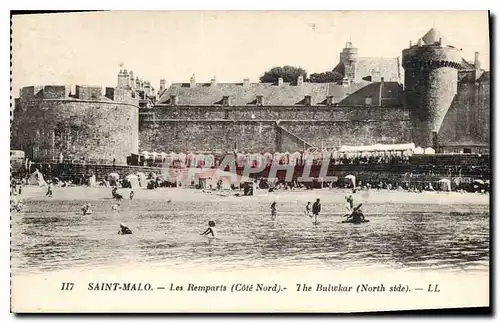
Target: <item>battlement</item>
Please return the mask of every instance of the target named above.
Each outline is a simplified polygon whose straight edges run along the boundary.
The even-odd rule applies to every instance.
[[[47,85],[43,86],[28,86],[20,89],[19,102],[51,100],[63,100],[67,99],[71,100],[98,101],[107,101],[108,99],[118,103],[124,103],[138,105],[139,98],[136,92],[130,89],[116,88],[111,88],[107,87],[103,96],[103,88],[100,86],[77,85],[73,87],[69,85]]]
[[[435,45],[428,45],[426,46],[413,46],[404,50],[403,53],[402,65],[404,69],[417,68],[422,68],[420,67],[428,68],[451,67],[456,69],[460,68],[462,60],[462,53],[459,49],[449,46],[444,47]]]
[[[83,100],[98,100],[102,98],[102,89],[101,87],[93,86],[81,86],[77,85],[75,88],[75,98]]]
[[[21,88],[20,93],[20,97],[19,97],[21,101],[37,99],[60,99],[69,98],[71,91],[71,87],[64,85],[46,85],[44,86],[30,86]]]

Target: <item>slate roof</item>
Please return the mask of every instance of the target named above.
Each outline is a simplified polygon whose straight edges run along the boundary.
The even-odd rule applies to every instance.
[[[384,81],[389,81],[400,82],[401,78],[401,70],[400,63],[398,58],[386,58],[364,57],[359,57],[355,64],[355,81],[358,82],[362,81],[365,78],[370,76],[375,77],[377,81],[380,77],[384,77]],[[345,76],[345,66],[341,61],[333,70]]]
[[[422,38],[423,42],[427,45],[432,45],[439,41],[440,39],[441,38],[443,42],[445,42],[444,39],[439,31],[434,28],[431,28]]]
[[[474,64],[471,63],[467,61],[463,58],[462,57],[461,68],[462,69],[475,69],[475,68]]]
[[[400,67],[398,58],[383,58],[363,57],[359,57],[355,65],[355,80],[359,80],[367,76],[376,75],[380,75],[380,77],[384,77],[385,81],[400,81]]]
[[[293,85],[286,83],[280,86],[270,83],[250,83],[245,86],[241,83],[217,83],[214,87],[209,83],[197,83],[195,87],[191,88],[188,83],[173,83],[161,96],[159,100],[159,104],[170,104],[171,95],[177,95],[177,105],[201,106],[220,105],[225,95],[230,97],[230,105],[235,106],[256,105],[257,96],[263,96],[263,106],[287,106],[300,105],[304,104],[304,100],[307,95],[311,96],[311,105],[315,105],[326,104],[326,100],[327,96],[334,96],[334,102],[338,102],[349,94],[353,93],[370,82],[354,83],[349,86],[345,86],[334,83],[310,83],[306,82],[301,85]]]

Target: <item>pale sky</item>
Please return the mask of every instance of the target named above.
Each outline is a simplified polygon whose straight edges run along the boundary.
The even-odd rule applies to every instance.
[[[291,65],[299,66],[307,70],[308,74],[330,70],[338,63],[339,53],[350,38],[362,57],[400,57],[403,49],[408,47],[410,39],[415,41],[433,27],[440,31],[449,44],[463,49],[463,58],[473,61],[475,51],[479,51],[481,66],[489,71],[489,37],[488,16],[486,11],[384,11],[234,11],[116,11],[112,12],[74,13],[16,16],[13,19],[12,35],[13,59],[13,95],[17,97],[21,86],[52,84],[71,84],[115,86],[120,63],[124,62],[124,68],[134,71],[134,75],[151,82],[158,90],[160,78],[165,78],[168,83],[185,82],[195,73],[197,82],[208,82],[215,75],[218,82],[240,82],[247,77],[255,83],[264,71],[274,66]]]

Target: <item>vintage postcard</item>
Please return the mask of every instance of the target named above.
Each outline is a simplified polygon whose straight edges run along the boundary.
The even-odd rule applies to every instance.
[[[334,313],[459,308],[490,308],[490,157],[491,129],[489,13],[484,11],[111,11],[12,15],[12,88],[10,144],[11,312],[115,312],[174,313],[225,312]]]

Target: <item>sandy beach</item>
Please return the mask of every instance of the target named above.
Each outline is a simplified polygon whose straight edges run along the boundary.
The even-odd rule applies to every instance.
[[[416,193],[392,190],[380,190],[360,191],[354,194],[348,189],[325,189],[282,191],[270,193],[265,190],[256,190],[254,196],[247,197],[234,195],[238,193],[242,196],[242,191],[236,190],[231,192],[205,191],[189,188],[159,188],[155,190],[134,189],[134,200],[170,200],[178,202],[203,201],[220,201],[226,203],[247,203],[251,204],[256,203],[271,202],[275,200],[286,203],[314,201],[317,197],[321,199],[323,204],[334,204],[343,203],[346,195],[352,194],[356,201],[368,204],[406,204],[445,205],[450,206],[461,205],[489,206],[490,194],[446,192],[428,192]],[[28,186],[23,189],[23,200],[28,201],[93,201],[111,198],[111,189],[102,187],[93,188],[80,186],[70,187],[54,187],[54,197],[50,198],[45,197],[46,187]],[[118,192],[128,199],[128,189],[120,188]]]

